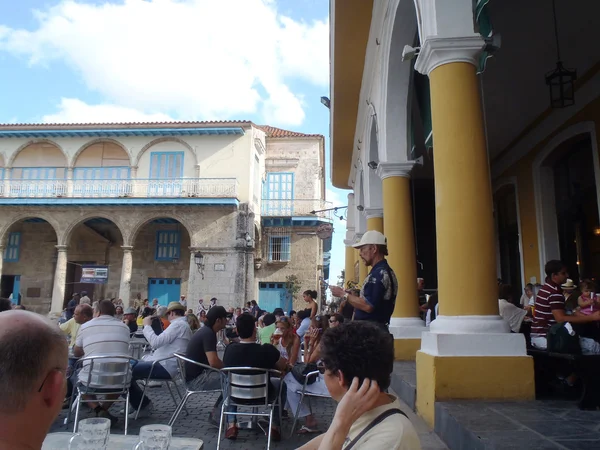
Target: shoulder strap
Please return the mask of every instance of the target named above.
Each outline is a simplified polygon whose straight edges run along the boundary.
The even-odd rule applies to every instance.
[[[408,418],[408,416],[401,410],[397,408],[393,408],[395,409],[390,409],[385,411],[378,416],[366,427],[347,445],[349,446],[344,447],[344,450],[348,450],[352,449],[361,438],[368,432],[373,428],[379,424],[388,417],[395,414],[400,414]]]

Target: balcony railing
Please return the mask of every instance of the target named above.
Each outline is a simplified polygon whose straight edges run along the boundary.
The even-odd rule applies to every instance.
[[[19,198],[128,198],[181,198],[185,197],[194,198],[237,198],[237,187],[238,183],[236,178],[181,178],[158,180],[154,179],[106,180],[6,180],[0,183],[0,195],[4,197]]]
[[[262,199],[261,215],[265,217],[296,217],[300,216],[307,217],[317,217],[321,219],[332,220],[332,211],[327,211],[317,212],[332,207],[332,203],[319,199],[304,199],[278,200]]]

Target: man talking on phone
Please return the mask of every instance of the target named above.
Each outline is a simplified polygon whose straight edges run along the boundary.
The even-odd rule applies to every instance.
[[[371,270],[364,281],[359,295],[355,295],[352,291],[343,289],[337,286],[331,286],[332,295],[343,298],[355,308],[354,319],[374,322],[387,331],[394,308],[398,289],[398,284],[396,276],[385,258],[388,254],[386,237],[380,232],[372,230],[366,232],[358,243],[352,246],[359,250],[360,257],[367,266],[371,266]]]

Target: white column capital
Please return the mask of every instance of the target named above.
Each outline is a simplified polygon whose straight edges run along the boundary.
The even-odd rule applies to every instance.
[[[415,161],[406,161],[404,162],[382,162],[378,164],[377,170],[377,174],[382,180],[391,177],[403,177],[410,178],[410,173],[415,164]]]
[[[62,252],[66,253],[68,248],[68,246],[66,245],[55,245],[55,249],[56,248],[58,252]]]
[[[377,208],[365,207],[363,211],[364,216],[368,219],[375,218],[383,218],[383,208]]]
[[[441,65],[458,62],[465,62],[477,67],[479,63],[479,57],[485,45],[483,38],[478,34],[474,34],[469,36],[438,38],[440,37],[428,37],[422,45],[415,65],[415,70],[425,75],[429,75],[433,70]]]
[[[124,252],[132,252],[134,248],[133,246],[121,246],[121,248],[123,251]]]

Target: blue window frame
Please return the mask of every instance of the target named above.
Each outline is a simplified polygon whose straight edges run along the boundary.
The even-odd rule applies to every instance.
[[[167,230],[169,231],[161,230],[163,231],[157,231],[156,244],[155,260],[160,261],[170,261],[179,259],[180,255],[181,236],[180,231]]]
[[[128,180],[130,177],[130,168],[127,166],[116,166],[112,167],[83,167],[75,168],[73,172],[73,180]]]
[[[184,152],[151,152],[150,173],[149,179],[175,179],[183,177],[183,172]]]
[[[4,261],[9,262],[18,262],[20,254],[21,232],[11,232],[8,237],[7,245],[4,252]]]
[[[267,176],[264,186],[263,205],[263,214],[271,216],[291,216],[293,212],[294,184],[294,173],[288,172],[270,172]]]
[[[290,236],[269,236],[269,262],[289,262],[291,259],[291,241]]]
[[[12,173],[12,179],[29,180],[62,180],[66,179],[66,168],[60,167],[22,167],[18,168],[13,168]]]

